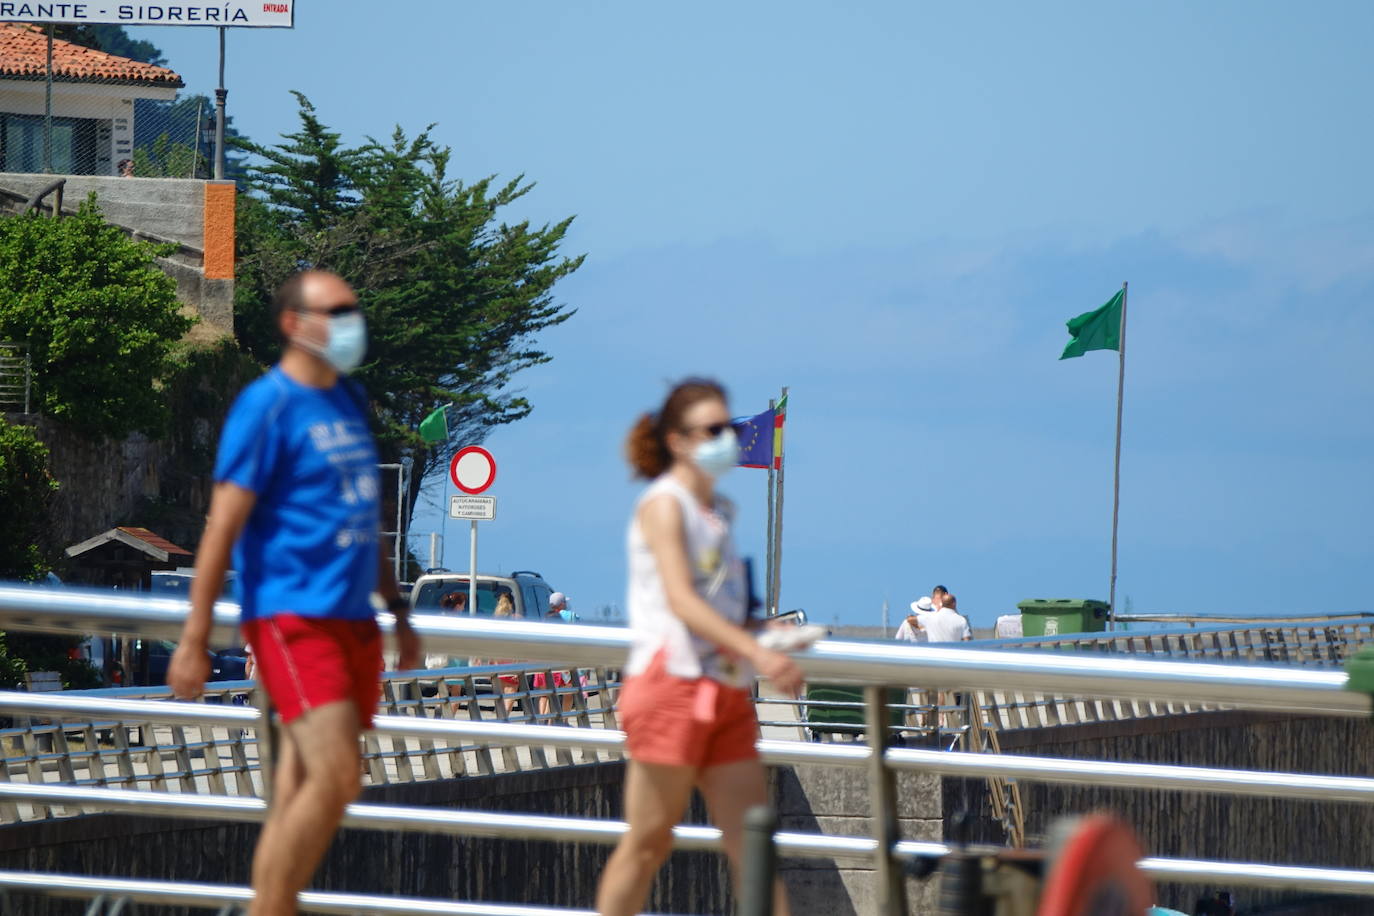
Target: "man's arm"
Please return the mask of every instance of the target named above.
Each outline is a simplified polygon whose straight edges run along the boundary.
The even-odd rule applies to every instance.
[[[214,487],[207,524],[198,549],[194,576],[190,591],[191,607],[178,645],[169,664],[168,683],[176,697],[189,699],[199,696],[209,675],[209,661],[206,655],[215,602],[222,591],[225,575],[230,566],[232,550],[256,502],[256,493],[232,483],[222,481]]]
[[[409,618],[410,606],[408,601],[401,596],[391,560],[385,547],[383,537],[378,537],[378,591],[395,619],[395,634],[399,651],[398,670],[411,670],[420,667],[422,658],[420,639],[411,626]]]

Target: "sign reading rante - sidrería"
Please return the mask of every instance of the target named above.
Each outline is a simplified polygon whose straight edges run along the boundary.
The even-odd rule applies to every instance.
[[[294,0],[278,0],[274,2],[162,2],[118,3],[105,1],[56,3],[36,2],[7,2],[0,0],[0,21],[46,23],[142,25],[181,25],[294,28]]]

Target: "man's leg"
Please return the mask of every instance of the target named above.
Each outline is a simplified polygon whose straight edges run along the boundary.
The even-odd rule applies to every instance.
[[[295,761],[292,772],[299,781],[279,787],[268,823],[261,834],[253,861],[254,900],[249,916],[293,916],[297,913],[296,896],[307,884],[333,838],[347,804],[355,799],[360,791],[359,715],[354,701],[333,702],[306,712],[285,727],[283,766],[288,752]]]
[[[709,767],[702,771],[698,784],[707,806],[711,822],[722,830],[722,845],[730,864],[737,893],[741,879],[743,823],[744,814],[751,807],[768,803],[767,783],[762,763],[756,758]],[[789,910],[784,888],[780,880],[775,878],[774,895],[774,916],[788,916]]]

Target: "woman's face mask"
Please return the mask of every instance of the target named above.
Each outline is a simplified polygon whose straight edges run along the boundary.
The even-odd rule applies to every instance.
[[[718,478],[737,466],[739,453],[737,437],[733,428],[727,425],[718,435],[697,445],[692,454],[693,460],[704,472],[714,478]]]

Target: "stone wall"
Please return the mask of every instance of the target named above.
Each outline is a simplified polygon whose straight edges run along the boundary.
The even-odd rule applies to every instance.
[[[1374,853],[1374,808],[1368,806],[1150,790],[1124,790],[1086,786],[1021,783],[1029,845],[1039,845],[1051,823],[1062,816],[1103,809],[1118,813],[1137,830],[1148,855],[1367,869]],[[1159,763],[1318,774],[1370,776],[1374,768],[1374,725],[1363,720],[1225,712],[1004,732],[1000,736],[1003,752],[1080,759]],[[945,779],[943,809],[947,823],[964,810],[979,816],[976,837],[1000,843],[1002,838],[987,813],[985,785],[982,781]],[[1167,886],[1160,888],[1161,904],[1188,911],[1205,887]],[[1242,911],[1311,894],[1281,894],[1233,888]],[[1310,912],[1335,914],[1337,903],[1322,903]]]

